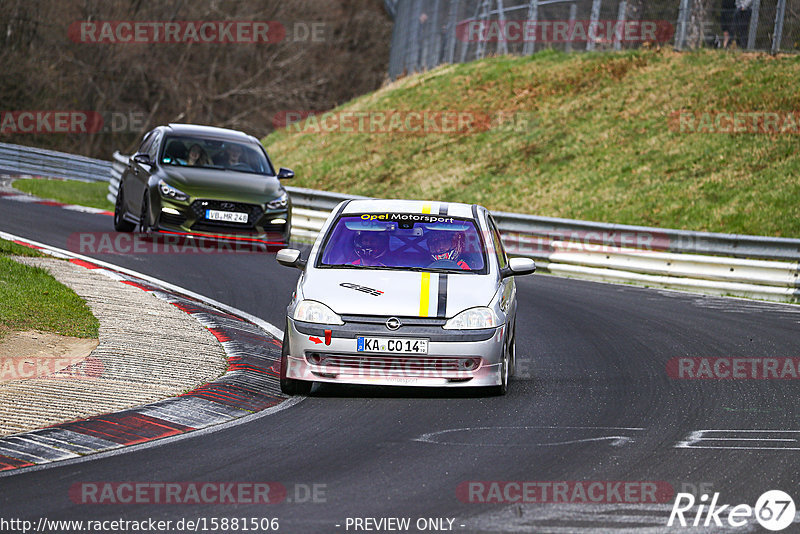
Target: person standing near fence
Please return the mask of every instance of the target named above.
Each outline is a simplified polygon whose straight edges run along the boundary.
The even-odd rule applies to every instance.
[[[734,14],[736,10],[736,0],[722,0],[720,14],[720,23],[723,34],[723,40],[721,44],[722,48],[728,48],[734,33],[734,23],[733,25]]]
[[[737,42],[738,46],[743,49],[747,47],[748,44],[749,28],[752,12],[752,6],[753,0],[735,0],[736,8],[733,19],[733,23],[735,30]]]

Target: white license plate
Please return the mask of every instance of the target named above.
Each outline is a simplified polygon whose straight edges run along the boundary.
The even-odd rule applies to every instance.
[[[387,353],[404,354],[427,354],[428,350],[428,340],[424,339],[390,338],[357,337],[357,352]]]
[[[246,223],[248,222],[248,213],[213,210],[206,210],[206,219],[210,220],[227,222]]]

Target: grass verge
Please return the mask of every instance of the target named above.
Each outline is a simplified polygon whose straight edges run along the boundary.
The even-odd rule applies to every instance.
[[[312,118],[269,135],[262,141],[275,162],[294,169],[298,178],[290,185],[378,197],[418,198],[483,204],[491,209],[547,216],[684,229],[800,238],[800,135],[796,133],[709,133],[705,131],[681,131],[674,113],[763,112],[793,113],[799,122],[800,94],[793,80],[800,79],[800,57],[708,51],[677,53],[667,50],[640,51],[569,54],[545,51],[526,57],[495,57],[467,64],[449,65],[397,81],[333,110],[407,112],[430,110],[478,112],[496,117],[504,113],[528,118],[521,127],[508,125],[461,133],[370,133],[357,125],[354,132],[328,132],[314,127]]]
[[[26,179],[18,179],[13,182],[13,187],[21,191],[46,199],[66,203],[109,210],[113,210],[113,205],[106,198],[108,191],[108,182],[84,182],[72,180]]]
[[[5,240],[0,240],[0,339],[6,333],[13,330],[36,330],[83,338],[98,338],[99,324],[85,302],[72,290],[58,282],[44,269],[20,264],[12,259],[10,255],[41,256],[36,251]]]

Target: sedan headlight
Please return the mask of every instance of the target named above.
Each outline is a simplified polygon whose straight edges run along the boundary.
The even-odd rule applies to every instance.
[[[187,194],[168,184],[163,180],[159,180],[158,187],[160,192],[163,197],[174,200],[183,201],[187,200],[189,198]]]
[[[481,329],[499,326],[499,321],[492,309],[485,307],[476,307],[464,311],[447,321],[443,328],[450,330]]]
[[[293,316],[295,320],[307,322],[316,323],[336,325],[340,325],[344,324],[340,316],[335,313],[327,306],[319,302],[311,300],[304,300],[299,303],[295,309]]]
[[[279,197],[267,203],[267,209],[278,209],[287,207],[289,197],[287,192],[284,191]]]

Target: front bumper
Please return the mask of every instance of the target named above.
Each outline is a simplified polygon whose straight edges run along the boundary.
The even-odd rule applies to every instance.
[[[374,337],[428,339],[428,353],[424,355],[358,352],[358,335],[352,328],[332,327],[302,323],[289,319],[287,325],[288,351],[286,377],[297,380],[351,384],[446,387],[467,387],[496,386],[501,384],[501,365],[504,343],[505,326],[481,331],[480,335],[467,331],[459,332],[440,330],[438,334],[430,335],[430,327],[414,328],[393,332],[386,329],[380,332],[370,328],[361,335]],[[315,335],[318,328],[321,335]],[[459,336],[469,340],[459,340]]]
[[[219,201],[196,200],[189,204],[174,202],[161,198],[160,211],[154,214],[153,230],[173,234],[239,241],[254,241],[269,244],[289,244],[291,229],[290,208],[265,211],[258,205],[235,203],[235,210],[247,212],[250,219],[249,224],[244,224],[210,221],[204,217],[203,207],[216,208]]]

